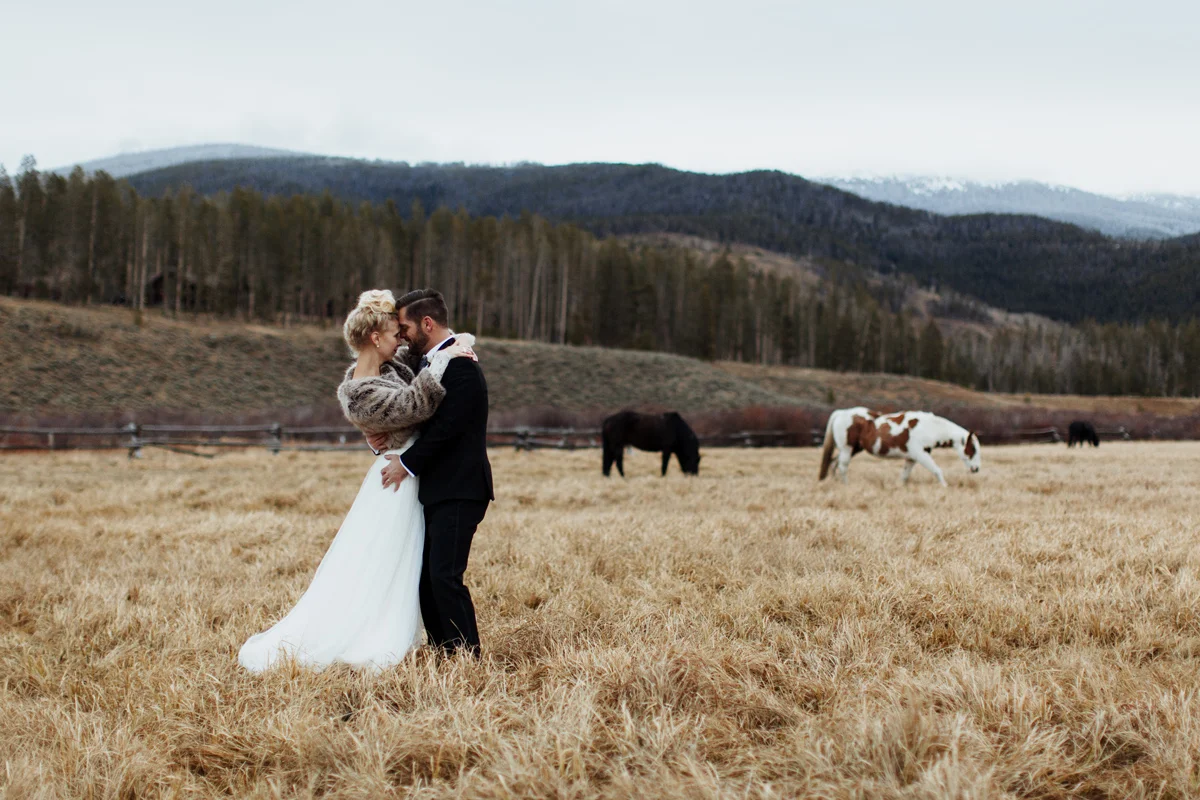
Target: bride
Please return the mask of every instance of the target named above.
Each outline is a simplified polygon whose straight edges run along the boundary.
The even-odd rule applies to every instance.
[[[346,418],[366,433],[388,432],[389,442],[370,468],[349,511],[303,595],[285,617],[269,629],[250,638],[239,651],[238,664],[253,672],[262,672],[284,658],[317,670],[336,662],[377,669],[393,666],[418,644],[422,628],[418,593],[424,536],[424,514],[418,498],[418,479],[404,480],[397,489],[382,487],[381,471],[388,463],[386,455],[403,453],[416,439],[418,425],[429,419],[446,394],[439,381],[452,357],[474,357],[472,336],[459,334],[455,344],[431,355],[428,366],[416,375],[407,361],[409,347],[401,345],[394,297],[389,290],[365,291],[344,324],[344,338],[357,356],[337,391]]]

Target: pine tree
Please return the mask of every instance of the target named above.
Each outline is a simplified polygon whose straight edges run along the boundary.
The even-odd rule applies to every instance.
[[[19,270],[17,254],[17,241],[19,226],[19,211],[15,187],[5,169],[0,164],[0,293],[7,295],[13,293],[17,284]]]
[[[943,338],[935,321],[930,319],[921,332],[919,344],[920,361],[919,374],[923,377],[937,379],[942,377],[944,351]]]

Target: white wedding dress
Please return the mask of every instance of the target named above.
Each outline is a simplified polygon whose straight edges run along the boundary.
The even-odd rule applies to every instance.
[[[240,649],[238,663],[251,672],[262,672],[284,659],[316,670],[339,662],[379,671],[395,664],[420,643],[422,627],[418,592],[424,542],[424,516],[418,497],[418,478],[406,478],[397,490],[382,487],[381,471],[389,463],[384,455],[403,453],[415,440],[414,436],[403,448],[384,451],[371,466],[348,513],[302,597],[283,619],[266,631],[251,637]]]

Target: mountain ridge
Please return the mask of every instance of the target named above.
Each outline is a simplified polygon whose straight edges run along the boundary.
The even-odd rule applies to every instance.
[[[242,187],[270,196],[329,193],[348,202],[394,203],[404,212],[417,200],[424,210],[465,208],[473,215],[516,216],[527,210],[555,222],[571,222],[600,236],[666,232],[755,245],[779,252],[851,262],[886,274],[908,273],[923,285],[946,286],[1012,312],[1031,312],[1070,322],[1085,320],[1136,321],[1158,317],[1174,320],[1200,316],[1200,246],[1190,237],[1149,241],[1118,240],[1081,226],[1030,215],[980,214],[949,216],[866,199],[845,190],[779,171],[764,170],[726,175],[692,173],[653,164],[516,165],[501,167],[394,163],[310,156],[194,162],[129,176],[128,181],[141,193],[152,197],[185,184],[208,196]]]
[[[1120,197],[1089,192],[1072,187],[1030,180],[988,182],[941,176],[899,175],[864,177],[824,177],[817,179],[870,200],[948,215],[988,213],[1031,214],[1096,230],[1110,236],[1139,239],[1151,238],[1164,239],[1200,232],[1200,198],[1160,193],[1137,194]]]
[[[65,176],[77,166],[89,175],[102,170],[116,179],[150,170],[166,168],[194,161],[248,158],[271,158],[300,156],[307,154],[295,151],[234,143],[212,143],[119,153],[115,155],[53,168],[46,171]]]
[[[873,201],[946,215],[990,213],[1009,214],[1030,214],[1099,231],[1105,235],[1124,238],[1170,238],[1200,232],[1200,196],[1153,192],[1129,193],[1122,195],[1091,192],[1070,186],[1029,179],[989,181],[942,175],[899,174],[881,175],[794,177],[832,186]],[[410,166],[409,162],[357,159],[235,143],[211,143],[122,153],[78,163],[88,174],[102,170],[117,178],[204,161],[285,158],[313,158],[332,164],[354,163],[379,167]],[[554,168],[530,161],[513,164],[482,164],[466,167],[517,170],[532,167]],[[76,165],[65,165],[48,170],[66,176]],[[465,167],[461,162],[442,164],[419,163],[415,166]],[[600,162],[582,162],[563,166],[601,166]]]
[[[1070,186],[1029,179],[989,181],[952,176],[911,174],[807,177],[784,172],[792,177],[836,187],[868,200],[945,215],[964,215],[985,213],[1032,215],[1096,230],[1109,236],[1139,239],[1165,239],[1200,232],[1200,196],[1147,192],[1118,195],[1091,192]],[[121,153],[78,163],[88,174],[103,170],[117,179],[198,162],[286,158],[308,158],[339,165],[354,164],[381,168],[413,166],[405,161],[355,159],[237,143],[210,143]],[[510,173],[529,168],[556,169],[535,162],[465,165],[460,162],[437,164],[422,162],[415,167],[499,169]],[[47,171],[66,176],[77,165],[59,166]],[[605,166],[600,162],[582,162],[560,166]],[[719,173],[690,173],[720,177]],[[652,163],[626,166],[661,166]]]

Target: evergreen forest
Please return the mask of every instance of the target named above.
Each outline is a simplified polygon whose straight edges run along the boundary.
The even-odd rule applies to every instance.
[[[101,172],[43,173],[29,157],[14,177],[0,171],[0,294],[79,304],[123,304],[140,313],[231,318],[286,325],[304,322],[338,324],[364,288],[438,287],[447,296],[454,325],[485,336],[666,351],[699,358],[916,375],[993,391],[1188,396],[1200,395],[1200,322],[1185,314],[1123,320],[995,324],[979,301],[944,284],[933,313],[920,313],[907,301],[932,278],[879,267],[835,246],[817,254],[818,278],[756,267],[726,247],[707,253],[676,243],[619,236],[621,226],[597,233],[594,225],[551,219],[532,212],[484,214],[444,205],[343,200],[329,191],[286,194],[239,187],[206,194],[184,185],[151,195]],[[1021,249],[987,226],[971,234],[979,251]],[[1087,239],[1079,229],[1041,221]],[[1191,246],[1176,241],[1161,246],[1186,249]]]

